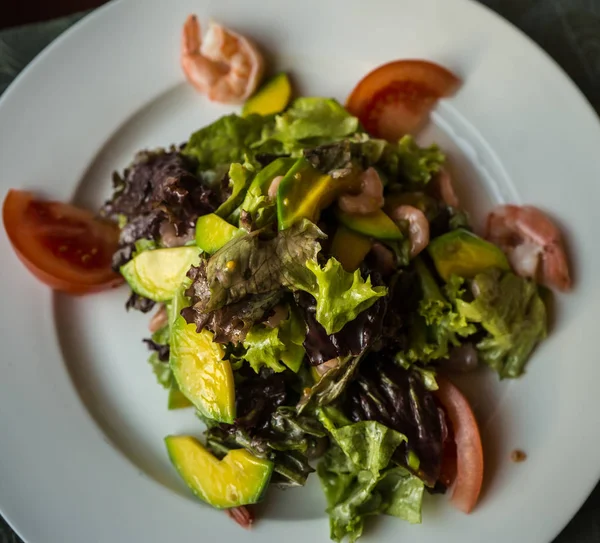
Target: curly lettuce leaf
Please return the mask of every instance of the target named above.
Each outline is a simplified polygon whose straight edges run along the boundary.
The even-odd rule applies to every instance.
[[[306,328],[304,322],[295,309],[290,307],[288,311],[288,317],[276,327],[272,328],[263,324],[255,325],[247,335],[243,345],[247,350],[243,358],[247,360],[256,373],[263,367],[268,367],[277,372],[284,371],[288,367],[296,373],[299,369],[299,365],[302,361],[304,350],[302,344],[306,335]]]
[[[213,341],[220,343],[229,343],[238,344],[243,342],[249,330],[258,322],[262,321],[264,316],[279,302],[282,292],[273,291],[268,293],[248,296],[238,302],[227,305],[214,311],[204,312],[193,306],[182,309],[181,314],[189,324],[195,324],[198,332],[205,328],[213,332],[214,336]]]
[[[284,343],[279,339],[279,329],[266,326],[261,324],[253,327],[248,333],[243,344],[247,350],[244,356],[254,370],[257,374],[263,366],[269,367],[276,372],[280,372],[285,370],[285,366],[280,361],[281,355],[285,347]]]
[[[433,144],[428,147],[420,147],[414,140],[412,136],[407,135],[401,138],[397,145],[396,150],[399,170],[403,178],[412,183],[417,184],[427,184],[435,174],[439,172],[445,161],[445,156],[437,145]]]
[[[488,334],[476,344],[481,359],[498,373],[501,378],[514,378],[521,375],[532,352],[538,343],[547,336],[547,319],[546,308],[539,294],[535,283],[527,279],[521,278],[510,272],[502,272],[496,269],[492,269],[479,274],[465,284],[469,286],[473,301],[467,301],[462,279],[453,277],[446,292],[453,297],[460,316],[471,322],[479,323]]]
[[[265,148],[271,142],[281,142],[285,151],[292,152],[300,150],[306,147],[335,142],[358,131],[359,122],[357,118],[350,115],[336,100],[318,97],[303,97],[295,100],[285,112],[276,116],[274,126],[266,128],[263,132],[263,137],[255,146]]]
[[[408,348],[398,353],[396,358],[405,368],[417,362],[425,363],[449,357],[450,347],[461,345],[461,338],[465,338],[475,333],[477,329],[465,316],[458,312],[454,306],[443,294],[425,263],[418,257],[414,262],[415,269],[418,275],[422,294],[417,313],[413,315],[408,334],[409,342]]]
[[[298,287],[313,295],[316,300],[316,319],[325,329],[328,335],[338,332],[349,322],[354,320],[359,314],[370,307],[380,298],[387,294],[387,288],[382,286],[372,286],[370,276],[365,282],[358,269],[353,273],[345,271],[339,261],[331,257],[322,269],[315,260],[306,261],[306,266],[315,276],[315,285],[313,289]]]
[[[375,166],[381,169],[392,181],[396,180],[402,183],[408,183],[412,185],[425,185],[440,171],[445,161],[445,156],[438,146],[434,144],[427,147],[422,147],[417,144],[412,136],[406,135],[397,142],[388,142],[383,140],[371,138],[362,134],[354,138],[352,149],[355,157],[360,158],[365,166]]]
[[[202,314],[239,301],[249,295],[264,294],[275,291],[280,291],[282,287],[309,288],[314,287],[314,274],[304,266],[307,261],[315,259],[320,249],[319,241],[325,235],[310,221],[305,220],[288,229],[280,232],[273,239],[261,240],[259,231],[232,240],[208,259],[201,261],[199,267],[192,270],[194,280],[186,295],[191,297],[195,309]]]
[[[252,114],[242,118],[234,113],[221,118],[192,134],[182,153],[197,160],[199,171],[214,169],[221,166],[243,161],[244,155],[251,152],[250,146],[260,139],[262,131],[273,120],[269,117],[264,117],[257,114]]]

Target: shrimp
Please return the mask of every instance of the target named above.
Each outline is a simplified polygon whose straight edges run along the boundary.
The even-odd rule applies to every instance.
[[[168,317],[165,305],[161,304],[156,312],[151,319],[148,327],[150,332],[153,333],[164,327],[168,321]]]
[[[523,277],[529,277],[549,287],[554,287],[562,291],[568,291],[571,287],[571,281],[568,263],[560,231],[544,213],[532,206],[503,205],[492,211],[488,217],[487,224],[487,239],[499,246],[506,253],[515,273]]]
[[[223,103],[242,103],[256,90],[264,71],[264,60],[256,46],[246,38],[218,24],[211,22],[202,42],[200,34],[200,26],[196,15],[189,15],[185,22],[182,33],[181,66],[189,82],[200,92],[207,95],[210,100]]]
[[[400,205],[393,210],[390,214],[391,218],[397,222],[404,221],[408,221],[408,227],[410,243],[410,256],[414,258],[429,244],[430,234],[429,222],[422,211],[412,206],[406,205]]]
[[[226,514],[241,526],[247,529],[251,527],[254,521],[254,515],[252,511],[246,506],[240,506],[229,509],[225,509]]]
[[[360,183],[360,193],[355,195],[347,194],[341,196],[338,200],[339,207],[345,212],[355,214],[368,214],[376,211],[384,206],[383,187],[382,182],[376,170],[371,167],[361,174]]]
[[[451,177],[446,169],[442,168],[435,178],[434,178],[432,187],[435,196],[442,200],[447,205],[458,209],[460,207],[460,203],[453,186]]]

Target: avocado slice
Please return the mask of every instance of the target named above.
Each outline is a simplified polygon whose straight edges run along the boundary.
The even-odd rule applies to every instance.
[[[403,234],[393,220],[381,210],[369,214],[361,215],[347,213],[338,208],[336,211],[336,215],[340,223],[351,230],[360,234],[378,239],[387,240],[399,240],[403,239]]]
[[[148,250],[139,254],[126,264],[120,268],[120,272],[135,293],[157,302],[172,300],[191,266],[198,264],[200,251],[195,245],[182,247]]]
[[[229,360],[223,360],[224,350],[220,344],[213,342],[214,334],[205,329],[198,333],[194,324],[188,324],[180,314],[181,309],[185,306],[186,301],[180,290],[172,302],[171,319],[170,366],[180,390],[203,415],[218,422],[233,423],[235,416],[235,388],[232,368]]]
[[[168,396],[168,410],[176,410],[189,407],[193,405],[188,399],[180,390],[175,380],[173,380]]]
[[[178,436],[171,435],[164,438],[169,458],[181,477],[197,497],[216,508],[229,508],[256,503],[261,499],[269,483],[273,470],[273,463],[266,459],[258,458],[245,449],[231,450],[221,461],[207,450],[194,437],[182,435]]]
[[[469,278],[489,268],[499,268],[505,270],[511,270],[508,261],[502,250],[495,245],[464,229],[458,229],[433,239],[429,244],[427,249],[441,278],[447,282],[452,275]]]
[[[332,241],[331,249],[331,253],[342,265],[345,271],[350,272],[354,272],[359,266],[371,249],[372,243],[370,239],[349,229],[341,224],[336,231]]]
[[[254,113],[262,115],[268,115],[280,113],[286,108],[290,100],[292,92],[290,81],[286,73],[281,72],[270,79],[250,98],[245,102],[242,112],[242,116],[247,116]]]
[[[287,173],[279,186],[277,196],[277,214],[279,230],[284,230],[303,218],[307,218],[313,222],[317,221],[321,211],[328,206],[342,193],[355,189],[360,182],[359,175],[351,174],[334,179],[330,175],[324,174],[313,167],[306,158],[300,158]]]
[[[198,247],[209,254],[213,254],[234,238],[246,234],[242,230],[232,225],[214,213],[198,217],[196,224],[196,232],[195,236]]]

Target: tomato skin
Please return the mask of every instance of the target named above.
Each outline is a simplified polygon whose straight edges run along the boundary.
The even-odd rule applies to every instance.
[[[374,136],[394,141],[406,134],[413,133],[421,127],[427,119],[430,111],[439,99],[453,95],[461,84],[460,79],[447,69],[435,63],[423,60],[398,60],[380,66],[367,74],[356,86],[348,98],[346,104],[348,111],[359,118],[366,130]]]
[[[119,285],[124,280],[111,269],[110,262],[112,255],[117,248],[119,231],[116,225],[95,219],[91,213],[68,204],[36,200],[30,192],[10,190],[5,199],[3,206],[3,221],[6,232],[16,254],[30,272],[45,284],[56,290],[73,294],[85,294],[99,291]]]
[[[436,378],[439,388],[434,394],[445,410],[451,424],[456,446],[456,475],[451,490],[452,494],[451,501],[458,509],[466,513],[470,513],[477,503],[483,482],[484,466],[483,451],[479,429],[473,412],[467,400],[457,387],[445,378],[438,375]]]

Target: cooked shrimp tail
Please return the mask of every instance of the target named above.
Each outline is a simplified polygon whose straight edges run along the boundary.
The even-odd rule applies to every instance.
[[[559,229],[543,212],[532,206],[503,205],[492,211],[488,217],[487,228],[487,235],[488,239],[503,249],[507,255],[514,270],[518,275],[531,278],[549,287],[553,287],[563,291],[569,290],[572,285],[567,258]]]
[[[246,38],[216,23],[211,23],[202,41],[199,21],[195,15],[189,15],[185,21],[182,32],[181,55],[181,66],[189,82],[200,92],[207,95],[210,100],[225,103],[242,103],[255,91],[263,75],[264,61],[256,46]]]

